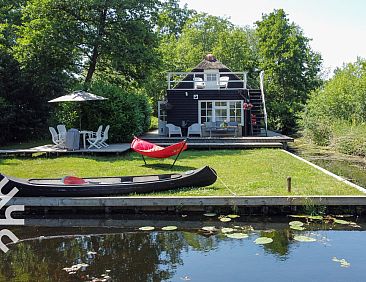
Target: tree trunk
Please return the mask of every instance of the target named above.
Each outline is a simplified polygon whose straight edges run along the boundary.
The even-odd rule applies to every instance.
[[[85,83],[86,85],[90,84],[93,75],[95,71],[98,58],[99,55],[98,50],[99,44],[95,44],[94,46],[92,55],[89,66],[86,78],[85,79]]]
[[[107,11],[108,7],[104,7],[104,9],[100,12],[99,25],[98,31],[97,33],[97,37],[94,44],[89,66],[86,78],[85,79],[85,85],[86,85],[90,84],[94,73],[96,69],[97,62],[100,54],[99,50],[103,39],[105,28],[106,19]]]

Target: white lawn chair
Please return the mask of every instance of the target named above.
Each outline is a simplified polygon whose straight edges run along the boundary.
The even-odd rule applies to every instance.
[[[108,133],[110,126],[111,125],[107,125],[102,135],[102,139],[100,140],[99,144],[104,147],[108,147],[109,145],[104,141],[108,140]]]
[[[219,82],[220,88],[227,88],[229,80],[230,79],[229,76],[221,76]]]
[[[87,148],[90,149],[94,147],[98,149],[102,148],[102,144],[101,146],[100,142],[102,139],[102,125],[100,125],[97,131],[92,133],[88,138],[87,140],[89,143],[91,145]]]
[[[173,125],[175,124],[166,124],[166,126],[168,129],[168,134],[170,138],[172,134],[179,134],[182,138],[182,132],[180,127],[178,126]]]
[[[66,126],[62,124],[58,124],[60,125],[57,125],[57,129],[59,137],[59,139],[65,140],[64,141],[65,144],[66,140],[66,135],[67,133]]]
[[[59,135],[55,129],[56,128],[50,127],[49,126],[49,130],[50,132],[52,137],[52,141],[56,146],[57,147],[63,148],[65,145],[65,139],[60,138]]]
[[[204,80],[200,77],[194,77],[194,88],[197,89],[204,89],[205,87],[205,82],[202,81]]]
[[[201,137],[202,135],[201,129],[201,125],[199,123],[196,123],[192,124],[192,125],[188,127],[187,137],[188,137],[193,134],[198,135]]]

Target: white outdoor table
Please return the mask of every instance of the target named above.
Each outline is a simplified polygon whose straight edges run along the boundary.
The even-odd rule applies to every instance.
[[[94,132],[92,131],[83,130],[78,132],[83,136],[83,146],[85,150],[86,148],[86,135],[90,135]]]

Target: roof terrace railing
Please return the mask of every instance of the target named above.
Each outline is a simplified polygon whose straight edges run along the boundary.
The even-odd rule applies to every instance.
[[[198,89],[196,90],[209,89],[220,89],[227,88],[228,83],[242,83],[243,86],[234,88],[230,87],[230,89],[247,89],[247,72],[220,72],[216,73],[198,72],[167,72],[167,79],[168,89],[172,89],[176,87],[180,83],[191,83],[192,87],[188,88],[178,88],[183,90]],[[207,74],[210,75],[215,74],[220,76],[215,80],[217,81],[209,80],[205,79]],[[225,80],[219,79],[224,77],[228,77],[230,75],[234,75],[238,78],[234,80],[230,80],[225,79]],[[188,81],[187,76],[192,76]]]
[[[268,132],[267,131],[268,127],[267,122],[267,115],[264,92],[264,71],[261,71],[260,74],[260,83],[261,95],[263,107],[264,120],[265,124],[265,130],[266,136],[268,136]]]

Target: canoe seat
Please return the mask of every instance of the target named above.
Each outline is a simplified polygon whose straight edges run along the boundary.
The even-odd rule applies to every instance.
[[[159,180],[159,176],[143,176],[139,177],[135,177],[133,178],[133,182],[142,182],[157,181]]]

